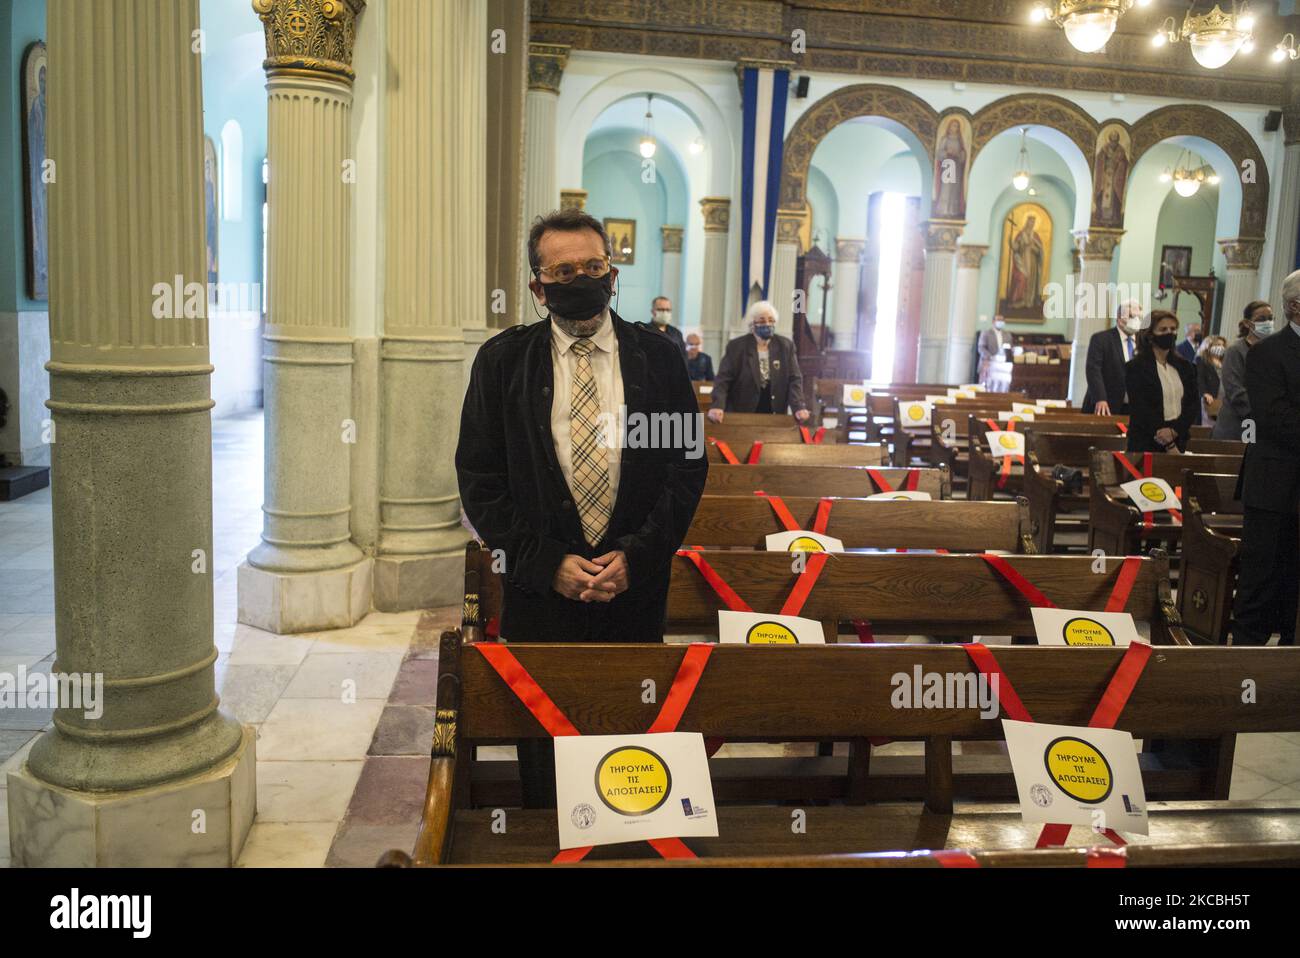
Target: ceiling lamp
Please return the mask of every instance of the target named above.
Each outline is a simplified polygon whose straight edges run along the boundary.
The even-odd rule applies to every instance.
[[[1050,20],[1062,27],[1070,44],[1082,53],[1093,53],[1102,50],[1115,31],[1120,16],[1135,5],[1141,7],[1149,6],[1150,0],[1039,0],[1031,10],[1030,18],[1032,22],[1039,23]]]
[[[1282,62],[1286,60],[1295,60],[1300,55],[1300,51],[1297,50],[1296,39],[1293,33],[1287,33],[1277,45],[1271,55],[1271,59],[1275,62]]]
[[[1015,189],[1024,192],[1029,185],[1030,181],[1030,162],[1027,147],[1027,128],[1022,128],[1022,135],[1017,164],[1017,170],[1013,176],[1012,183]]]
[[[1216,186],[1220,183],[1220,177],[1211,165],[1202,161],[1200,157],[1194,157],[1188,150],[1183,150],[1180,154],[1178,161],[1172,172],[1167,168],[1159,177],[1160,181],[1167,183],[1172,181],[1175,190],[1181,197],[1190,197],[1196,194],[1204,183]]]
[[[1239,52],[1249,53],[1254,47],[1252,32],[1256,21],[1244,2],[1239,5],[1233,0],[1232,13],[1224,13],[1217,3],[1209,13],[1196,15],[1190,10],[1186,13],[1181,30],[1177,28],[1173,17],[1167,17],[1151,41],[1158,47],[1184,39],[1188,41],[1193,56],[1200,65],[1208,69],[1217,69],[1225,65]]]
[[[702,137],[698,136],[692,140],[688,148],[691,155],[699,155],[704,152],[705,145]]]
[[[648,159],[655,155],[657,146],[654,136],[652,110],[651,110],[653,94],[647,94],[647,111],[645,115],[645,122],[644,133],[639,143],[639,152],[642,157]]]

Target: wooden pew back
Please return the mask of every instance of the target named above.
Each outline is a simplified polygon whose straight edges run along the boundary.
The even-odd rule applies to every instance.
[[[1181,482],[1183,471],[1189,469],[1199,473],[1238,473],[1242,457],[1234,455],[1219,455],[1158,453],[1152,455],[1152,477],[1164,479],[1172,486],[1178,486]],[[1091,479],[1094,484],[1113,487],[1129,481],[1133,478],[1110,450],[1095,449],[1091,454]],[[1124,454],[1140,473],[1143,469],[1144,456],[1140,453]]]
[[[710,465],[704,495],[750,495],[759,490],[775,495],[786,496],[816,495],[846,498],[864,498],[882,491],[874,482],[866,466],[781,465],[760,465]],[[935,499],[951,499],[950,478],[947,469],[922,469],[918,471],[917,491],[925,492]],[[899,468],[883,467],[875,471],[894,489],[902,489],[909,471]]]
[[[945,549],[956,552],[1004,551],[1009,552],[1030,552],[1027,502],[889,501],[858,499],[833,499],[826,535],[840,539],[848,549]],[[706,547],[742,547],[763,550],[766,535],[786,531],[767,500],[758,496],[707,496],[702,497],[685,542]],[[783,502],[803,529],[811,529],[820,502],[818,498],[782,497]]]
[[[880,466],[888,460],[888,449],[880,444],[828,444],[797,445],[790,442],[769,445],[765,444],[760,452],[759,464],[774,466],[840,466],[844,467],[861,466]]]

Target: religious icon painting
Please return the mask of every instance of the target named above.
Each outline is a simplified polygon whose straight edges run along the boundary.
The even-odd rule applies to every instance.
[[[1004,220],[999,273],[998,312],[1008,319],[1031,322],[1044,322],[1044,288],[1049,281],[1051,256],[1052,218],[1041,205],[1034,203],[1020,203],[1012,209]]]
[[[204,161],[203,172],[205,223],[206,270],[206,281],[211,289],[219,283],[218,256],[218,168],[216,148],[211,137],[204,137]]]
[[[1094,227],[1119,228],[1123,225],[1126,185],[1132,165],[1131,139],[1127,127],[1118,123],[1112,123],[1102,128],[1098,137],[1094,168],[1091,222]]]
[[[936,139],[932,211],[932,218],[958,220],[964,219],[966,211],[966,191],[972,129],[970,119],[959,113],[941,118]]]
[[[48,215],[46,167],[47,109],[46,105],[48,60],[45,43],[35,42],[29,46],[25,54],[22,69],[22,127],[24,146],[24,198],[26,210],[26,250],[28,295],[32,300],[43,301],[48,298],[49,263],[48,258]]]
[[[636,221],[631,219],[605,218],[603,223],[612,248],[611,261],[613,265],[635,265]]]

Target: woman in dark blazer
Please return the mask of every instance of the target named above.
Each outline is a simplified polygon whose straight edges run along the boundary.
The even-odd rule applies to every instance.
[[[792,412],[800,423],[810,418],[803,396],[802,379],[794,343],[790,338],[774,334],[778,314],[771,302],[761,301],[751,305],[746,318],[751,332],[728,342],[714,380],[709,420],[723,423],[726,412],[787,414]]]
[[[1152,313],[1147,327],[1138,335],[1138,352],[1125,368],[1130,420],[1128,425],[1127,448],[1129,452],[1185,451],[1191,426],[1199,421],[1200,403],[1195,367],[1175,350],[1179,320],[1172,312],[1160,310]]]

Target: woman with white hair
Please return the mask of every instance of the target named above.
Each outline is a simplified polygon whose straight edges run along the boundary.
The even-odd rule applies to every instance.
[[[726,412],[785,414],[792,411],[799,423],[810,417],[804,401],[802,378],[793,340],[775,333],[778,312],[771,302],[759,301],[750,306],[745,316],[749,332],[729,342],[715,376],[709,418],[714,422],[723,422]]]

